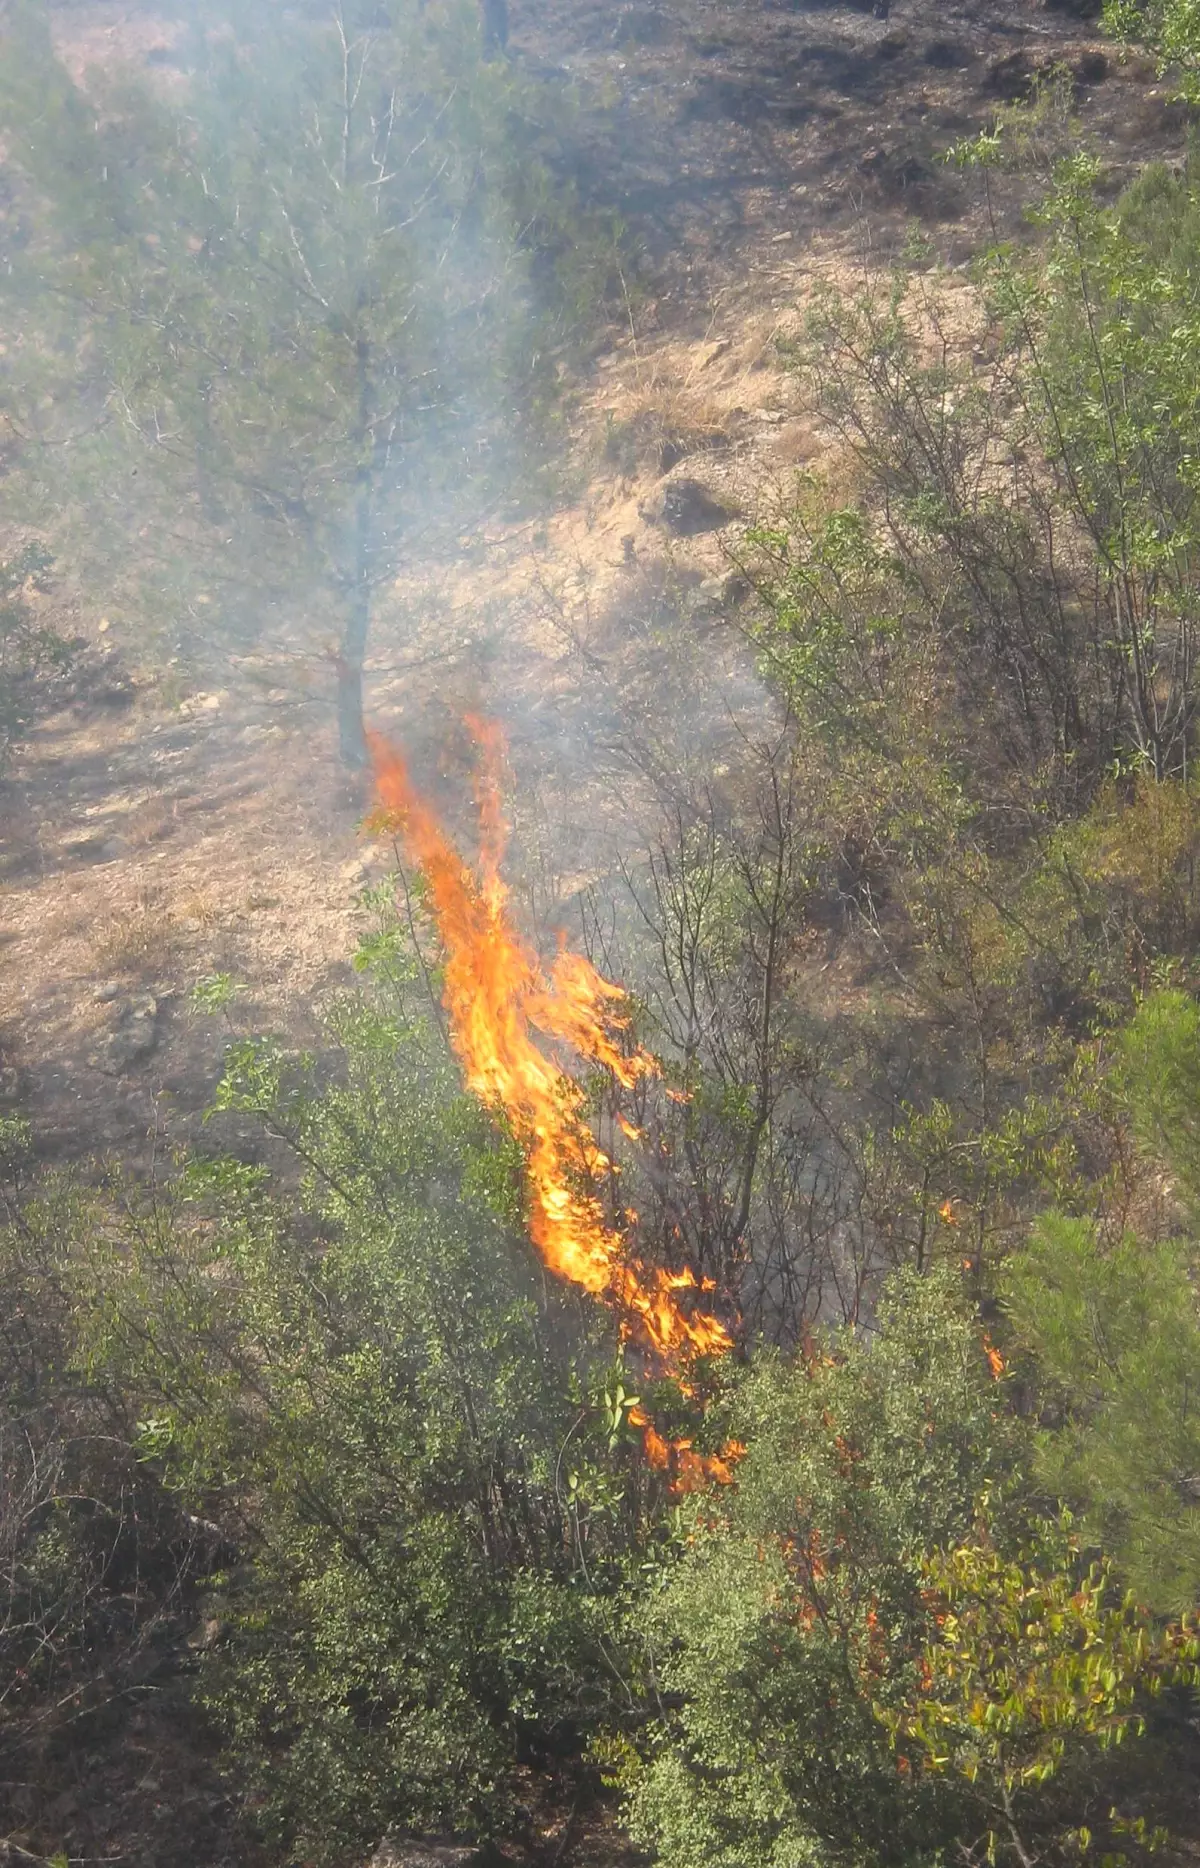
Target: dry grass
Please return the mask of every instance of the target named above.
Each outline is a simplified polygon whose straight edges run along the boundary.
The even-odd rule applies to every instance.
[[[38,917],[37,933],[38,943],[43,949],[51,949],[84,933],[91,920],[91,911],[87,902],[81,899],[75,902],[61,902],[44,910]]]
[[[165,841],[177,826],[174,812],[165,802],[157,798],[150,798],[135,808],[129,817],[125,829],[125,834],[130,844],[135,848],[144,848]]]
[[[605,399],[603,456],[606,463],[630,475],[648,467],[662,475],[689,455],[722,448],[729,443],[728,410],[709,388],[682,380],[672,380],[654,368],[630,385],[616,385],[617,395]]]
[[[207,895],[197,891],[189,894],[181,902],[179,908],[180,917],[183,922],[200,930],[207,930],[217,926],[221,917],[220,910]]]
[[[125,913],[112,916],[99,923],[93,936],[92,951],[97,967],[107,973],[128,975],[143,979],[169,972],[178,951],[179,931],[176,919],[164,906],[142,897]]]

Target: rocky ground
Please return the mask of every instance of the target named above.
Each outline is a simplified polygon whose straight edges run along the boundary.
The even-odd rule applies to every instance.
[[[1119,182],[1150,155],[1179,153],[1182,121],[1145,61],[1120,57],[1085,20],[1021,0],[949,5],[899,0],[885,22],[863,8],[678,0],[615,7],[596,0],[513,0],[511,55],[555,82],[572,83],[579,107],[576,179],[590,199],[619,209],[642,256],[636,295],[576,393],[568,495],[536,522],[488,536],[468,564],[426,566],[413,584],[436,588],[436,630],[425,643],[385,616],[376,636],[371,690],[375,717],[416,741],[429,777],[463,775],[455,723],[466,705],[499,712],[512,732],[530,909],[555,913],[581,878],[556,852],[577,850],[612,804],[626,814],[631,741],[651,760],[664,671],[672,670],[673,736],[694,746],[696,724],[729,703],[758,704],[736,642],[718,624],[725,529],[822,452],[822,441],[779,367],[776,348],[816,277],[850,285],[919,223],[948,267],[959,266],[985,235],[978,190],[938,157],[1054,65],[1072,72],[1080,118]],[[46,606],[92,646],[72,700],[40,725],[4,789],[3,1090],[28,1106],[44,1153],[138,1146],[162,1122],[186,1123],[206,1101],[222,1037],[190,1011],[189,986],[209,972],[232,971],[246,985],[242,1014],[310,1039],[320,998],[344,980],[357,926],[356,888],[388,858],[357,835],[360,798],[348,792],[333,760],[329,664],[285,646],[192,675],[146,664],[142,646],[67,585]],[[128,55],[169,63],[180,24],[152,10],[104,0],[59,11],[59,37],[77,62]],[[698,688],[695,630],[713,638]]]

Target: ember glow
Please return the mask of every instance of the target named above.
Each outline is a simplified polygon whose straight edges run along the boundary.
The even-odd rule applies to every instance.
[[[531,1239],[549,1269],[614,1306],[626,1331],[652,1350],[666,1371],[680,1378],[691,1357],[724,1353],[732,1343],[718,1318],[681,1300],[703,1287],[690,1271],[670,1272],[641,1263],[627,1251],[625,1234],[609,1222],[595,1188],[613,1167],[585,1120],[585,1097],[580,1085],[543,1050],[533,1035],[569,1045],[581,1058],[606,1066],[626,1089],[659,1072],[658,1060],[630,1041],[625,996],[583,957],[561,948],[548,972],[513,924],[500,868],[506,841],[499,779],[505,744],[499,729],[486,721],[468,721],[483,756],[474,789],[480,818],[480,857],[477,871],[465,864],[428,803],[414,788],[401,754],[377,733],[369,736],[380,809],[372,825],[397,832],[424,876],[445,954],[444,999],[454,1044],[470,1089],[505,1116],[525,1158]],[[639,1408],[629,1417],[642,1429],[650,1463],[673,1470],[680,1486],[728,1477],[728,1461],[696,1455],[689,1442],[667,1443]]]

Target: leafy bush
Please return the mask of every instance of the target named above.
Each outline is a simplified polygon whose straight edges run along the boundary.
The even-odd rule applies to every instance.
[[[955,1782],[976,1824],[958,1842],[989,1860],[1077,1860],[1099,1846],[1104,1861],[1124,1859],[1127,1847],[1152,1851],[1168,1839],[1165,1828],[1152,1829],[1144,1813],[1149,1773],[1134,1771],[1136,1813],[1123,1813],[1113,1794],[1130,1781],[1106,1754],[1146,1733],[1145,1709],[1166,1687],[1186,1689],[1200,1681],[1200,1635],[1179,1628],[1157,1631],[1120,1585],[1110,1560],[1084,1562],[1069,1514],[1034,1525],[1027,1544],[1008,1556],[1000,1552],[985,1518],[972,1542],[924,1559],[937,1632],[924,1651],[919,1689],[905,1711],[884,1715],[895,1741],[911,1746],[920,1769],[937,1779]],[[905,1775],[915,1767],[907,1749],[896,1762]]]
[[[875,1336],[833,1338],[803,1364],[761,1363],[748,1377],[738,1402],[749,1447],[734,1495],[697,1504],[675,1558],[640,1612],[658,1694],[656,1723],[640,1748],[610,1743],[606,1753],[627,1789],[634,1835],[668,1868],[715,1864],[930,1863],[952,1854],[969,1862],[1070,1862],[1153,1846],[1158,1794],[1151,1750],[1139,1750],[1147,1707],[1162,1690],[1199,1679],[1200,1641],[1182,1630],[1160,1634],[1120,1588],[1111,1564],[1089,1562],[1067,1518],[1044,1520],[1026,1476],[1027,1431],[1007,1407],[1000,1360],[963,1305],[952,1270],[921,1278],[906,1272],[890,1281]]]
[[[200,1695],[227,1735],[229,1767],[264,1835],[311,1860],[333,1860],[396,1826],[492,1834],[514,1821],[515,1764],[572,1752],[608,1707],[615,1685],[607,1654],[629,1523],[622,1478],[630,1454],[608,1445],[599,1407],[588,1402],[588,1332],[542,1296],[519,1232],[512,1151],[476,1104],[456,1091],[450,1059],[422,1025],[358,1004],[333,1017],[343,1050],[340,1077],[326,1082],[264,1040],[234,1042],[217,1110],[262,1119],[304,1172],[294,1196],[238,1160],[191,1160],[149,1195],[127,1188],[60,1248],[75,1319],[74,1363],[128,1420],[140,1461],[175,1496],[216,1524],[241,1559],[212,1579],[209,1612],[223,1630],[201,1667]]]
[[[1124,39],[1146,45],[1158,54],[1161,72],[1173,70],[1179,78],[1183,94],[1194,101],[1200,82],[1200,18],[1193,0],[1105,0],[1104,23],[1111,32]]]
[[[1018,1479],[1024,1433],[1006,1412],[982,1343],[958,1296],[953,1272],[924,1279],[905,1273],[891,1281],[875,1338],[837,1337],[805,1363],[762,1362],[739,1396],[738,1427],[749,1446],[732,1498],[701,1501],[688,1523],[684,1549],[643,1611],[662,1711],[645,1763],[632,1769],[631,1813],[634,1835],[669,1868],[717,1864],[929,1860],[952,1839],[962,1806],[936,1778],[914,1782],[900,1773],[882,1715],[908,1705],[934,1624],[925,1596],[924,1552],[969,1538],[983,1491],[1007,1498]]]
[[[53,561],[41,546],[28,545],[12,558],[0,563],[0,773],[4,768],[13,748],[33,719],[40,686],[47,676],[68,668],[74,646],[52,629],[39,624],[25,593],[27,586],[43,590]]]
[[[155,1666],[189,1609],[192,1579],[213,1560],[208,1534],[136,1454],[123,1395],[111,1397],[89,1383],[76,1355],[71,1244],[101,1220],[97,1205],[84,1191],[58,1181],[34,1191],[26,1183],[28,1133],[17,1119],[6,1117],[0,1128],[4,1224],[0,1228],[0,1822],[5,1832],[39,1833],[47,1802],[60,1793],[69,1758],[90,1746],[116,1708],[131,1708],[152,1691]]]
[[[1137,1237],[1134,1232],[1059,1213],[1046,1216],[1005,1271],[1006,1304],[1018,1338],[1032,1355],[1049,1423],[1038,1437],[1044,1483],[1079,1507],[1092,1537],[1112,1551],[1140,1599],[1162,1614],[1190,1614],[1200,1601],[1200,1429],[1194,1400],[1200,1385],[1200,1321],[1194,1285],[1195,1241]],[[1195,1003],[1177,992],[1149,998],[1123,1037],[1124,1077],[1135,1127],[1175,1172],[1181,1190],[1194,1202],[1200,1181],[1195,1094],[1200,1081],[1200,1020]]]

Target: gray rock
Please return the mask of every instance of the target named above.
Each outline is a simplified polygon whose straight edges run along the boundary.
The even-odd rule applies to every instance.
[[[1077,84],[1085,86],[1092,86],[1102,83],[1109,77],[1111,69],[1108,58],[1101,51],[1091,50],[1083,53],[1074,61],[1071,68]]]
[[[149,992],[134,992],[121,999],[111,1001],[114,1009],[108,1029],[100,1035],[94,1051],[89,1054],[88,1061],[92,1067],[110,1074],[119,1074],[151,1054],[158,1044],[158,1000]]]
[[[736,516],[734,511],[719,500],[700,482],[689,477],[679,477],[666,483],[651,502],[641,509],[643,518],[663,525],[678,536],[690,536],[724,527]]]
[[[1013,52],[992,58],[987,64],[980,88],[989,96],[1008,102],[1021,102],[1028,96],[1037,75],[1037,69],[1024,49],[1020,48]]]
[[[723,573],[706,578],[697,586],[696,595],[698,607],[704,612],[711,614],[720,614],[734,607],[749,594],[750,584],[744,575],[736,569],[731,569]]]
[[[368,1868],[481,1868],[485,1860],[484,1851],[474,1845],[457,1842],[452,1838],[435,1838],[399,1835],[385,1837],[371,1858]]]
[[[623,7],[618,14],[612,30],[612,40],[616,45],[631,44],[652,46],[666,43],[670,36],[670,23],[662,13],[650,6],[633,4]]]
[[[693,454],[718,452],[728,447],[730,437],[722,430],[714,428],[702,433],[670,434],[664,437],[659,447],[659,472],[663,475],[670,473],[681,461]]]
[[[108,840],[105,831],[93,829],[78,829],[68,832],[62,839],[61,848],[64,855],[82,861],[95,862],[105,860],[105,846]]]

